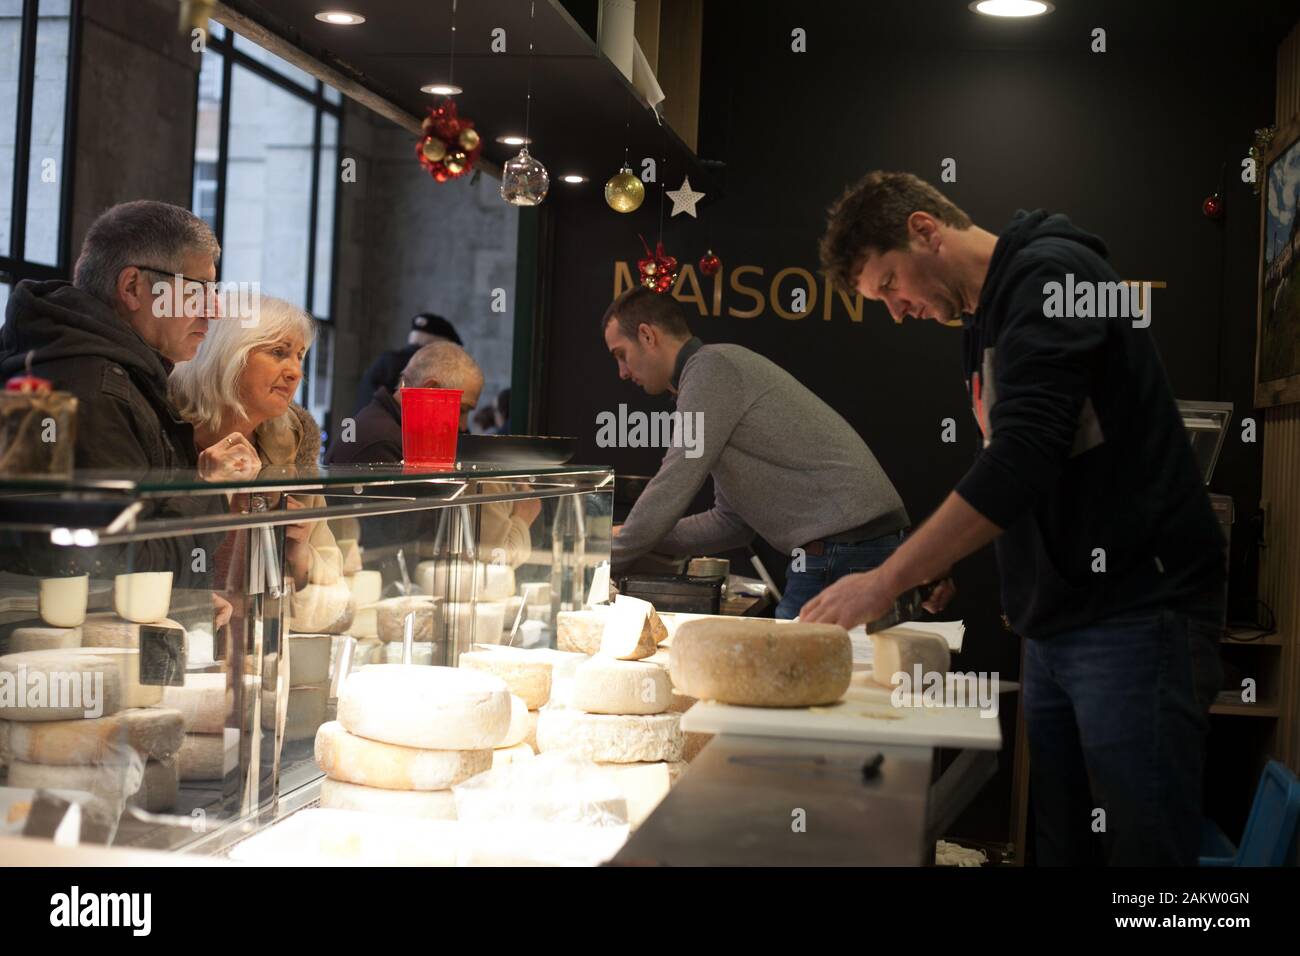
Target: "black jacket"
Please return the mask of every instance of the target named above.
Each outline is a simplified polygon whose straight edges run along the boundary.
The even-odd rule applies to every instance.
[[[357,413],[365,408],[378,388],[385,388],[391,393],[397,390],[401,373],[415,353],[421,346],[409,343],[401,348],[383,352],[375,361],[363,376],[359,384],[354,409]]]
[[[398,463],[403,460],[403,445],[399,406],[390,390],[382,385],[374,392],[372,400],[355,417],[355,433],[349,436],[346,429],[338,429],[326,458],[326,464],[353,464]],[[344,437],[351,437],[353,441],[344,441]]]
[[[1101,239],[1076,229],[1065,216],[1019,212],[996,245],[975,316],[965,319],[965,374],[974,412],[984,435],[984,448],[956,490],[969,504],[1006,531],[996,542],[1004,609],[1017,633],[1036,639],[1113,614],[1179,603],[1206,592],[1222,592],[1226,577],[1226,543],[1215,518],[1149,327],[1140,328],[1128,317],[1048,317],[1049,284],[1118,283]]]
[[[163,468],[195,468],[197,461],[192,427],[181,419],[167,396],[167,379],[172,366],[104,303],[66,282],[25,280],[17,284],[9,297],[4,327],[0,331],[0,381],[24,370],[27,353],[34,350],[32,372],[78,398],[75,461],[76,469],[141,470]]]

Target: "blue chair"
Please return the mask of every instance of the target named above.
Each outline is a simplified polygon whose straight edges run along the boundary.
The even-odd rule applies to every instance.
[[[1270,760],[1264,769],[1243,834],[1240,847],[1235,847],[1218,826],[1208,820],[1204,821],[1200,861],[1200,866],[1296,866],[1297,823],[1300,818],[1300,781],[1287,767],[1275,760]]]

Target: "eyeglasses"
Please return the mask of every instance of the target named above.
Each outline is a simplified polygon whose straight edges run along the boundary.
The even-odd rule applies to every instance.
[[[203,286],[205,296],[214,297],[219,294],[219,283],[213,280],[199,279],[187,276],[182,273],[140,265],[135,265],[131,267],[159,275],[178,278],[187,283],[196,283]]]

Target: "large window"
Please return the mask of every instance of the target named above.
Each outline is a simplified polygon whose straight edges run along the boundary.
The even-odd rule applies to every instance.
[[[221,278],[229,282],[259,282],[262,293],[293,302],[319,318],[317,341],[304,367],[304,379],[297,400],[328,428],[332,385],[332,297],[341,101],[338,93],[280,58],[213,22],[199,78],[192,207],[213,227],[222,246]]]
[[[68,200],[71,182],[71,115],[69,97],[75,60],[72,55],[80,7],[80,0],[0,0],[0,317],[12,284],[22,279],[67,278],[68,268]]]

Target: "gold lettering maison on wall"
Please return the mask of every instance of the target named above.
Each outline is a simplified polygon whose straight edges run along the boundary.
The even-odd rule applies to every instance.
[[[828,277],[822,276],[820,283],[810,270],[795,266],[780,268],[768,281],[764,267],[757,265],[740,265],[729,270],[723,267],[711,277],[700,278],[691,264],[681,264],[672,292],[677,301],[694,306],[700,316],[753,319],[770,310],[783,320],[796,322],[819,314],[823,322],[843,314],[853,323],[862,323],[865,299],[859,294],[849,295],[832,287]],[[614,264],[613,299],[634,286],[633,265],[630,261],[616,260]],[[798,282],[808,295],[803,310],[797,313],[788,307]],[[960,318],[941,323],[955,329],[961,326]],[[1164,281],[1150,281],[1151,289],[1167,287]],[[1122,280],[1139,283],[1139,309],[1143,306],[1140,280]]]

